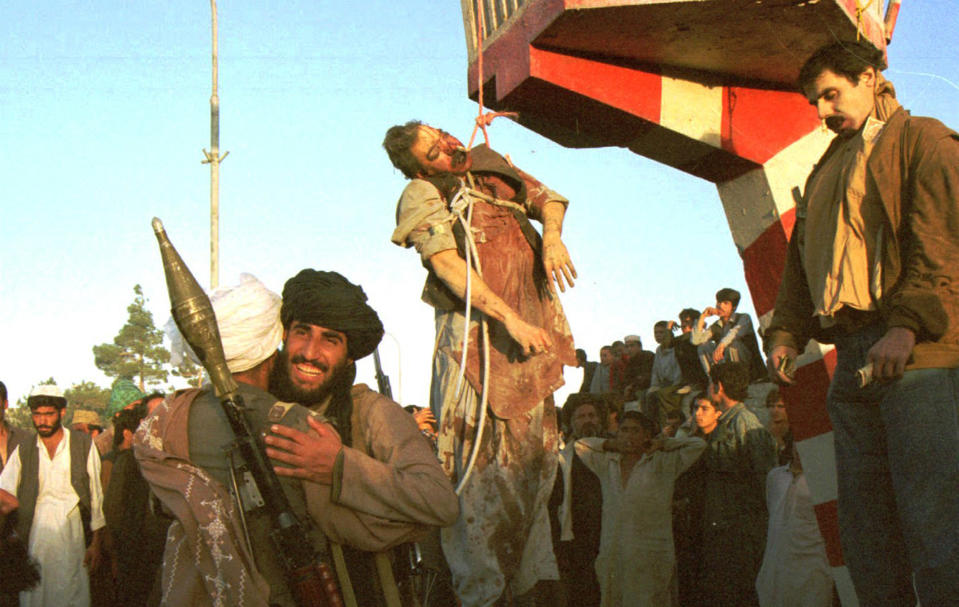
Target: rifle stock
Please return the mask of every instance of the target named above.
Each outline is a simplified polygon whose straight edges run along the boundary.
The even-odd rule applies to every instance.
[[[318,561],[305,527],[292,510],[267,455],[262,440],[254,433],[246,415],[242,398],[237,391],[237,384],[227,366],[212,304],[170,241],[159,219],[154,218],[152,223],[160,248],[174,321],[206,369],[236,439],[234,444],[263,498],[272,523],[271,537],[282,560],[292,592],[299,606],[342,607],[342,602],[329,566]]]

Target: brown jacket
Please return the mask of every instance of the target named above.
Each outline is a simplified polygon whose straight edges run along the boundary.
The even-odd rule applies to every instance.
[[[916,344],[909,368],[959,367],[959,135],[935,119],[910,116],[901,108],[890,117],[867,162],[867,196],[878,196],[885,212],[882,264],[882,295],[877,304],[886,327],[907,327],[916,333]],[[811,337],[827,344],[836,336],[821,328],[816,316],[800,255],[803,237],[805,209],[800,205],[771,325],[766,333],[766,352],[779,345],[789,345],[801,351]],[[837,139],[827,150],[809,178],[838,145]]]
[[[352,447],[344,446],[335,464],[333,486],[304,483],[308,511],[315,524],[331,540],[367,551],[378,551],[421,538],[432,526],[443,527],[453,524],[459,513],[458,498],[442,470],[429,442],[420,433],[412,416],[390,399],[371,390],[363,383],[352,387]]]

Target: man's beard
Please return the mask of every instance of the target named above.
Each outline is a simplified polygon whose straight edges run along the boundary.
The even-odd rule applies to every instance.
[[[464,149],[455,149],[450,156],[451,158],[451,167],[454,169],[458,169],[465,165],[468,157],[468,151]]]
[[[600,432],[600,427],[598,423],[587,422],[589,423],[584,423],[577,433],[574,433],[576,438],[585,438],[599,436]]]
[[[36,430],[38,435],[42,438],[47,438],[53,436],[56,432],[60,430],[62,423],[59,419],[51,426],[40,426],[35,423],[34,422],[34,426]]]
[[[301,404],[308,407],[322,403],[331,394],[352,382],[353,375],[349,370],[349,363],[345,359],[331,367],[314,362],[312,364],[321,370],[329,373],[327,380],[317,388],[310,390],[300,388],[291,379],[291,365],[307,361],[302,357],[295,357],[292,361],[286,352],[281,351],[271,372],[269,384],[270,392],[281,401]]]

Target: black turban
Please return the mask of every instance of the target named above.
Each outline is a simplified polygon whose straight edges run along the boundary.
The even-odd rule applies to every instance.
[[[304,269],[285,283],[282,294],[281,321],[285,330],[295,320],[343,332],[347,337],[348,355],[355,361],[373,352],[384,334],[383,326],[376,312],[366,303],[367,298],[362,288],[351,283],[339,273]]]

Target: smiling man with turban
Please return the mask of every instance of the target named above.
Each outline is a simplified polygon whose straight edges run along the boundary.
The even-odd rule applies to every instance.
[[[412,418],[396,404],[361,385],[351,387],[355,371],[354,360],[372,353],[384,330],[361,289],[336,273],[306,270],[286,284],[283,301],[251,276],[244,276],[239,286],[214,292],[211,297],[227,363],[237,380],[254,432],[275,432],[265,438],[287,496],[298,517],[310,524],[310,538],[318,553],[327,552],[327,539],[363,550],[378,551],[417,538],[428,526],[449,524],[457,515],[455,495]],[[234,439],[217,400],[208,387],[201,392],[187,391],[167,400],[145,421],[137,435],[137,456],[155,493],[182,523],[167,548],[166,562],[179,564],[164,571],[165,602],[178,605],[196,592],[212,597],[218,590],[211,581],[223,575],[234,581],[228,592],[248,594],[229,596],[225,604],[293,604],[291,595],[270,540],[266,517],[246,506],[252,549],[246,550],[237,511],[226,487],[231,485],[228,448]],[[210,516],[219,517],[226,532],[207,538]],[[237,559],[215,559],[219,542],[228,542]],[[190,562],[203,575],[182,577],[183,562]],[[296,382],[274,382],[278,389],[265,392],[271,378],[285,377]],[[180,355],[189,354],[174,334],[171,339]],[[208,545],[207,558],[197,558],[196,545]],[[214,498],[222,507],[211,508]]]

